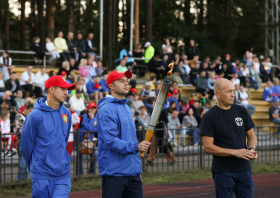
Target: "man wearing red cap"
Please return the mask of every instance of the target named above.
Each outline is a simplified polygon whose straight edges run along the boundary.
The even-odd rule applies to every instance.
[[[143,198],[143,193],[141,175],[141,167],[140,152],[148,150],[150,143],[144,141],[138,144],[133,114],[130,108],[126,105],[127,101],[125,98],[129,91],[129,85],[128,80],[133,74],[129,71],[122,73],[115,70],[107,77],[107,85],[111,92],[111,95],[107,95],[106,97],[101,99],[98,103],[98,121],[97,125],[99,138],[98,139],[98,151],[99,173],[102,178],[102,182],[103,198],[120,198],[124,197]]]
[[[47,98],[38,98],[31,113],[27,116],[22,129],[21,144],[21,151],[24,158],[31,173],[32,181],[32,197],[69,197],[71,186],[70,163],[71,158],[66,148],[68,141],[72,121],[72,117],[70,112],[63,104],[67,94],[67,89],[71,90],[75,88],[75,84],[68,84],[62,76],[54,76],[45,81],[45,88],[47,92]]]

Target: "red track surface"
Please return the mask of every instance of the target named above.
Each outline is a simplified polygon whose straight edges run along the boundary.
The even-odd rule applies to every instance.
[[[144,197],[147,198],[182,198],[186,197],[205,198],[215,198],[215,192],[214,183],[212,179],[202,180],[184,182],[153,185],[148,185],[143,187]],[[273,198],[280,197],[279,191],[280,187],[280,174],[265,174],[261,175],[253,175],[254,185],[254,198]],[[92,191],[72,192],[69,198],[102,198],[102,190],[94,190]]]

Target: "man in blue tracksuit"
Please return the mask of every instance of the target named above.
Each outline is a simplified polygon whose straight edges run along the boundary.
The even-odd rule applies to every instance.
[[[67,89],[71,90],[75,88],[75,85],[67,83],[62,76],[54,76],[45,81],[45,88],[47,92],[47,98],[38,98],[31,113],[27,116],[22,129],[21,150],[23,156],[31,173],[32,183],[32,198],[46,198],[69,197],[71,186],[70,163],[71,157],[66,149],[72,121],[71,122],[72,117],[70,112],[63,104],[64,101],[67,95]]]
[[[143,196],[141,173],[141,169],[140,152],[148,150],[150,143],[144,141],[138,144],[136,135],[136,131],[133,114],[130,108],[126,104],[128,100],[124,98],[129,93],[129,85],[128,80],[133,74],[129,71],[122,73],[116,70],[111,72],[107,79],[107,85],[111,92],[111,95],[107,95],[106,97],[101,99],[98,103],[98,121],[97,125],[98,131],[98,151],[99,173],[102,178],[102,198],[120,198],[125,197],[142,198]]]

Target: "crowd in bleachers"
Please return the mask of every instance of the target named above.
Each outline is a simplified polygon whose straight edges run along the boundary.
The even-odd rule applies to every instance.
[[[168,134],[163,130],[158,131],[155,137],[162,138],[168,136],[169,142],[166,148],[161,151],[165,153],[170,164],[174,163],[175,157],[172,152],[172,145],[186,144],[185,139],[186,134],[193,136],[193,144],[197,146],[201,139],[198,134],[201,118],[205,112],[211,108],[211,100],[216,100],[214,92],[214,83],[220,78],[226,78],[232,81],[235,87],[235,103],[242,105],[253,115],[256,107],[249,104],[250,96],[247,91],[251,89],[261,89],[261,82],[267,82],[268,86],[264,90],[264,100],[274,102],[280,95],[279,79],[273,86],[270,58],[258,57],[253,54],[253,47],[244,53],[243,64],[239,59],[231,60],[231,56],[227,53],[223,61],[219,55],[213,61],[207,56],[201,61],[198,48],[192,39],[183,56],[173,52],[169,39],[166,39],[158,54],[150,42],[146,42],[143,50],[141,42],[137,44],[132,53],[124,48],[120,48],[120,56],[116,61],[115,69],[121,72],[134,71],[136,67],[145,70],[141,75],[148,70],[151,74],[150,80],[144,84],[140,92],[136,90],[137,77],[134,73],[130,81],[130,91],[127,97],[128,101],[127,105],[131,108],[135,117],[135,124],[137,129],[146,130],[160,89],[161,83],[164,78],[173,81],[156,129],[168,128]],[[19,79],[12,63],[12,59],[6,51],[0,59],[0,87],[1,129],[3,134],[15,133],[17,127],[14,118],[31,106],[26,105],[31,103],[33,98],[46,97],[46,92],[44,88],[44,82],[50,77],[56,75],[62,75],[67,82],[75,84],[75,89],[68,92],[65,106],[71,111],[73,118],[73,131],[79,128],[82,131],[95,131],[96,123],[97,104],[99,100],[111,93],[106,84],[109,71],[105,68],[101,59],[97,59],[95,52],[97,49],[94,45],[92,33],[88,34],[87,38],[83,40],[83,36],[79,31],[75,40],[73,33],[69,32],[67,38],[63,38],[63,33],[59,32],[53,43],[50,38],[46,38],[46,50],[51,54],[50,61],[54,61],[61,58],[63,62],[57,74],[53,71],[47,72],[44,67],[34,75],[32,66],[28,66],[26,71],[22,73]],[[40,38],[35,36],[31,50],[36,52],[35,61],[40,63],[45,55],[45,50],[40,47]],[[10,138],[2,155],[10,156],[16,153],[15,145],[16,138]],[[187,98],[183,98],[178,86],[195,86],[195,92]],[[79,138],[80,142],[86,138],[92,139],[97,136],[93,134],[81,133]],[[72,134],[69,138],[68,152],[72,154],[74,138]],[[92,161],[90,171],[94,174],[96,161],[95,154],[91,154]],[[170,63],[174,63],[173,75],[167,75]],[[148,163],[152,164],[155,153],[148,158]],[[276,76],[280,79],[280,66],[276,72]],[[161,147],[164,143],[159,141],[154,143]],[[134,60],[133,57],[144,58],[146,60]],[[180,140],[175,139],[177,132],[180,136]],[[84,173],[80,162],[80,174]],[[141,133],[137,133],[138,139]]]

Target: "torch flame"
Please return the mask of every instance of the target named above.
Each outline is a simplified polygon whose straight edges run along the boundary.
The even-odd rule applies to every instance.
[[[168,75],[172,75],[172,72],[174,67],[174,63],[171,63],[167,66],[172,69],[168,72],[167,73]]]

